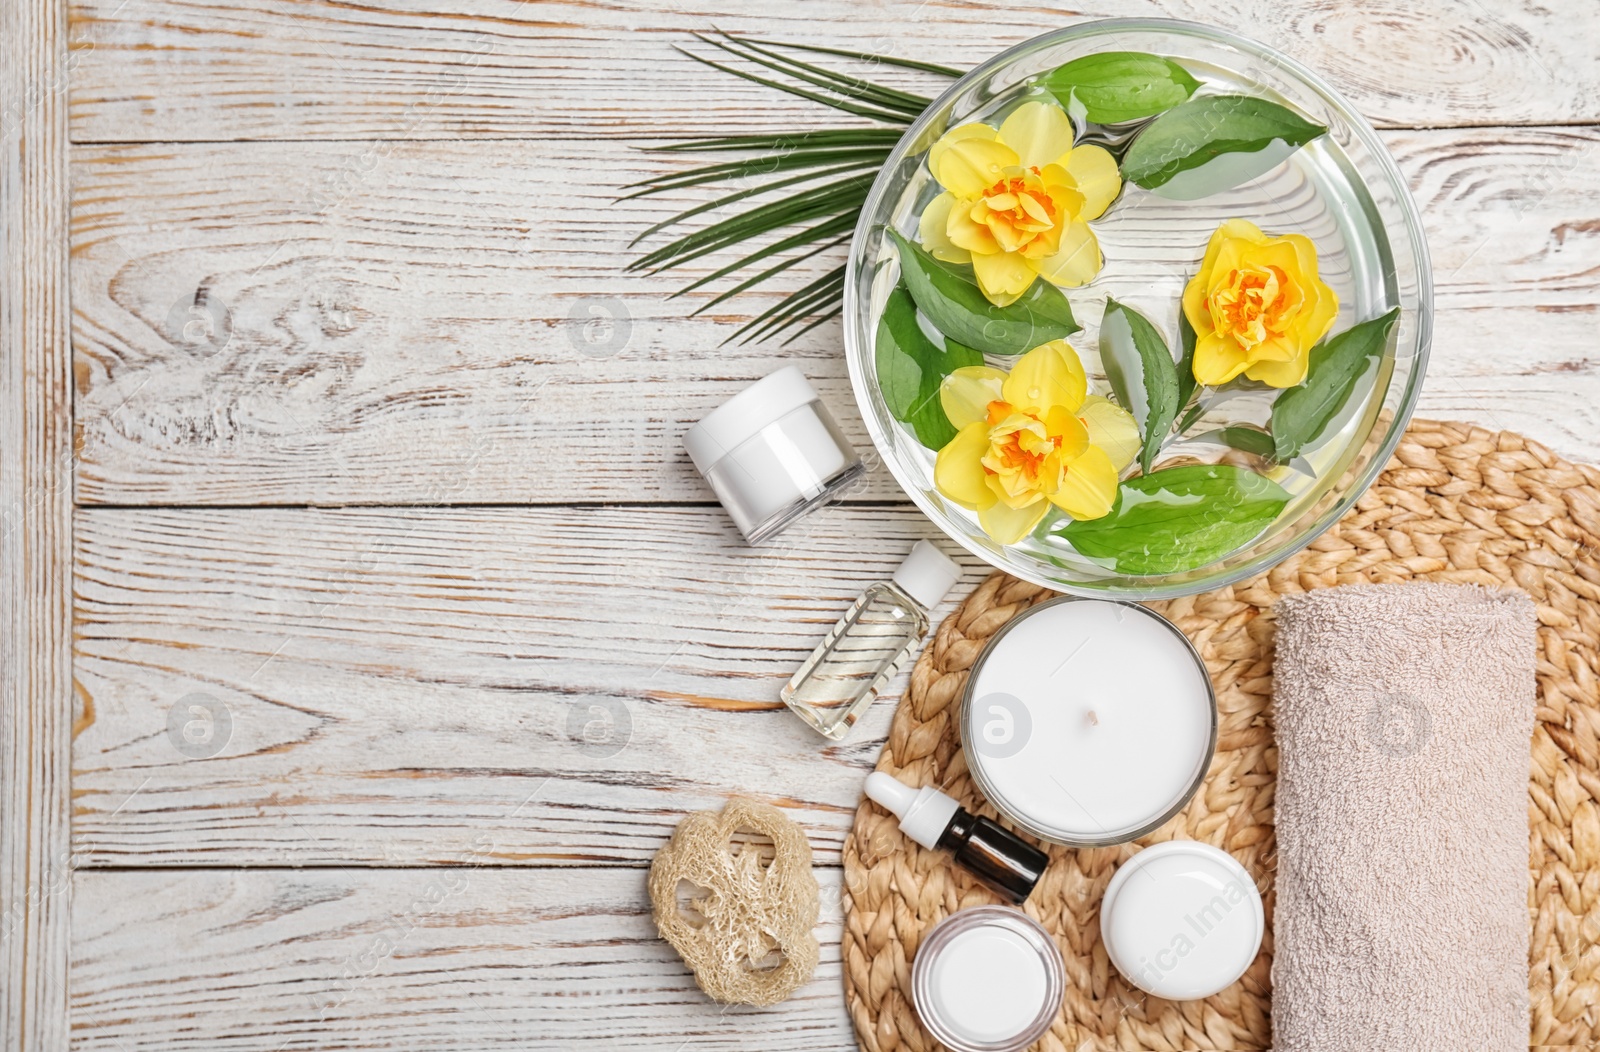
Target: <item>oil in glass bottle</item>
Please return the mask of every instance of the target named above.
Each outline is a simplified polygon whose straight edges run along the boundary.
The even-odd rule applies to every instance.
[[[783,688],[780,695],[785,704],[810,726],[830,739],[841,740],[896,673],[910,652],[925,639],[931,626],[929,614],[959,578],[961,568],[927,541],[919,541],[889,581],[876,582],[865,590]]]

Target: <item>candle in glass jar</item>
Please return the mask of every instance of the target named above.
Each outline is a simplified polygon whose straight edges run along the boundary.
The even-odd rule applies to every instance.
[[[1064,597],[1039,605],[1013,620],[992,638],[970,672],[959,725],[970,771],[984,796],[1016,825],[1048,841],[1079,846],[1122,843],[1154,830],[1183,808],[1203,780],[1215,746],[1217,725],[1215,701],[1208,674],[1191,644],[1173,624],[1144,607],[1121,601]]]

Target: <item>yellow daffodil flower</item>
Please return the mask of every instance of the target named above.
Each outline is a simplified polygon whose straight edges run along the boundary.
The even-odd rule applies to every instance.
[[[1087,377],[1077,354],[1065,340],[1055,340],[1033,349],[1019,359],[1009,373],[983,365],[954,370],[940,385],[941,406],[959,433],[936,454],[935,487],[947,498],[977,514],[980,525],[995,542],[1012,545],[1030,533],[1053,505],[1077,519],[1094,519],[1109,513],[1115,499],[1120,471],[1131,462],[1139,446],[1138,427],[1129,414],[1104,398],[1087,395]]]
[[[1221,224],[1211,237],[1199,271],[1185,288],[1182,301],[1185,314],[1197,337],[1193,366],[1194,378],[1203,385],[1223,384],[1241,374],[1279,389],[1295,386],[1306,378],[1310,349],[1328,332],[1339,310],[1335,291],[1319,279],[1316,251],[1311,239],[1297,233],[1271,237],[1246,220],[1232,219]]]
[[[1090,144],[1074,146],[1073,122],[1058,105],[1034,100],[1015,109],[997,129],[978,122],[954,127],[933,145],[928,155],[929,170],[945,191],[928,205],[920,217],[919,237],[924,248],[943,261],[973,264],[978,285],[990,302],[1004,307],[1020,297],[1039,275],[1059,286],[1083,286],[1102,269],[1102,252],[1088,221],[1098,218],[1116,197],[1122,185],[1116,162],[1104,148]]]

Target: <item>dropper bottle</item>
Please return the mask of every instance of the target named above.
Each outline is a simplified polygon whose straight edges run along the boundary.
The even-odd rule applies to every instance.
[[[875,772],[866,779],[866,795],[898,818],[901,830],[911,839],[927,849],[945,848],[953,853],[956,861],[990,888],[1017,905],[1025,900],[1041,877],[1048,862],[1047,854],[989,819],[975,816],[960,806],[955,800],[931,786],[915,789],[882,772]]]

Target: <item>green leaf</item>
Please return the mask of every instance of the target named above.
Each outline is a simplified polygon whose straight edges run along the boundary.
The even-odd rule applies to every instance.
[[[1202,567],[1244,546],[1273,521],[1287,504],[1290,495],[1277,484],[1253,471],[1227,465],[1189,465],[1138,476],[1121,484],[1114,510],[1100,519],[1071,521],[1057,531],[1080,553],[1094,559],[1107,560],[1117,572],[1138,575],[1175,573]]]
[[[760,149],[767,149],[787,152],[876,145],[893,147],[904,133],[896,127],[880,128],[825,129],[803,132],[712,137],[668,142],[649,148],[659,152],[713,152]]]
[[[1233,426],[1207,432],[1195,437],[1201,441],[1216,441],[1235,449],[1269,459],[1275,459],[1275,445],[1273,436],[1267,431],[1245,426]]]
[[[1260,98],[1236,95],[1214,95],[1189,99],[1157,117],[1137,135],[1124,156],[1121,167],[1123,179],[1147,189],[1167,188],[1167,196],[1191,199],[1239,185],[1272,169],[1296,148],[1327,132],[1325,127],[1306,120],[1281,105]],[[1230,154],[1250,155],[1236,158],[1224,157]]]
[[[1179,328],[1181,353],[1177,368],[1178,372],[1178,405],[1180,409],[1187,405],[1197,386],[1193,370],[1194,355],[1197,343],[1197,336],[1180,304],[1179,317]]]
[[[1160,113],[1186,100],[1199,86],[1199,82],[1176,62],[1160,56],[1135,52],[1113,51],[1089,55],[1072,61],[1045,75],[1041,84],[1069,108],[1074,98],[1083,106],[1087,119],[1099,125],[1142,119]]]
[[[886,123],[908,125],[914,121],[916,115],[908,112],[883,109],[873,105],[864,105],[852,101],[852,96],[841,93],[833,95],[819,94],[800,87],[773,80],[711,60],[675,45],[675,50],[695,61],[722,72],[811,101],[820,103],[845,112]]]
[[[911,426],[919,441],[928,448],[939,449],[955,437],[956,431],[943,410],[939,396],[940,385],[945,376],[958,368],[983,364],[982,353],[948,340],[944,349],[938,348],[918,325],[915,303],[903,283],[892,291],[879,322],[875,346],[875,357],[880,389],[893,417]]]
[[[946,66],[885,55],[813,45],[784,42],[755,38],[739,38],[749,43],[780,47],[796,50],[847,57],[879,65],[887,65],[933,73],[953,78],[959,78],[964,75],[965,71]]]
[[[743,255],[686,284],[675,295],[686,294],[732,277],[732,284],[696,307],[697,314],[775,278],[849,240],[871,181],[908,125],[927,107],[930,97],[808,61],[812,54],[832,55],[959,78],[962,72],[928,63],[831,48],[747,38],[719,32],[714,36],[692,34],[700,43],[716,50],[721,61],[684,51],[696,61],[724,73],[880,123],[876,126],[713,136],[665,143],[654,148],[670,153],[745,153],[736,159],[650,177],[622,188],[624,200],[705,186],[719,188],[719,193],[643,230],[635,244],[668,230],[681,230],[679,237],[632,262],[630,269],[663,270],[743,245]],[[827,273],[762,311],[729,338],[742,341],[786,335],[785,343],[837,317],[843,309],[843,267]],[[733,216],[716,214],[740,202],[749,202]],[[752,68],[725,64],[736,59]]]
[[[699,33],[693,33],[696,39],[745,60],[811,85],[876,106],[891,113],[901,113],[914,118],[927,107],[931,99],[880,86],[867,81],[793,59],[725,33],[721,42]]]
[[[917,305],[941,333],[960,344],[993,354],[1014,355],[1080,330],[1064,294],[1050,282],[1037,278],[1020,299],[1005,307],[997,307],[986,299],[968,267],[944,263],[891,229],[886,232],[898,249],[903,279]]]
[[[1099,339],[1102,362],[1118,402],[1132,415],[1139,426],[1142,439],[1140,462],[1143,471],[1148,472],[1179,408],[1179,376],[1170,351],[1158,331],[1143,315],[1108,297],[1102,320]]]
[[[1326,340],[1311,349],[1306,380],[1299,386],[1286,390],[1274,402],[1271,417],[1271,429],[1275,443],[1275,458],[1282,463],[1290,460],[1319,438],[1355,390],[1359,380],[1384,353],[1400,312],[1397,306],[1381,317],[1364,322]]]

